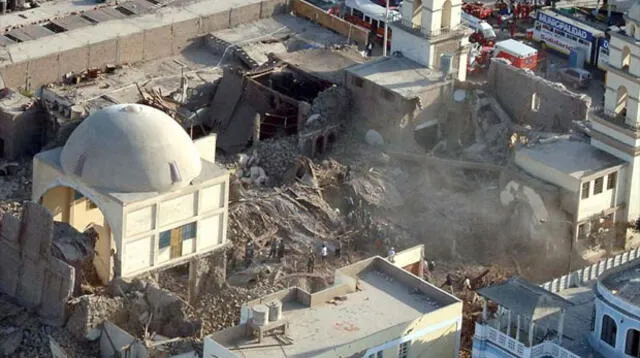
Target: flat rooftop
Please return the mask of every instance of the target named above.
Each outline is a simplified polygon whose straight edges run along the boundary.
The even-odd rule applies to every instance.
[[[358,289],[353,292],[331,294],[337,286],[312,294],[324,296],[323,300],[315,305],[305,305],[295,298],[283,299],[283,317],[290,324],[287,334],[294,344],[283,345],[273,337],[265,337],[259,347],[255,345],[255,340],[247,336],[242,326],[237,326],[215,333],[209,337],[219,344],[245,358],[284,357],[307,357],[331,353],[333,349],[399,324],[410,322],[438,309],[461,301],[454,297],[399,268],[378,256],[360,262],[337,271],[358,279]],[[408,277],[420,284],[418,285],[409,284]],[[242,348],[246,345],[254,345],[249,348]],[[267,304],[270,298],[263,298]],[[341,300],[333,300],[337,295]]]
[[[636,262],[623,265],[602,277],[600,281],[612,294],[620,298],[637,306],[640,306],[640,264]]]
[[[594,174],[602,170],[624,164],[625,162],[611,155],[592,146],[587,142],[580,140],[561,138],[563,139],[550,140],[543,143],[538,143],[517,149],[517,156],[538,162],[577,179]]]
[[[344,71],[351,66],[364,62],[358,53],[350,50],[314,49],[278,54],[275,57],[305,72],[324,80],[339,84],[344,83]]]
[[[166,193],[150,192],[125,193],[113,192],[94,187],[93,189],[99,193],[119,202],[124,205],[130,204],[149,199],[163,195],[171,194],[171,192]],[[197,185],[210,180],[217,178],[226,174],[227,170],[220,165],[203,160],[201,160],[202,164],[202,169],[200,175],[193,179],[192,183]],[[63,171],[60,161],[60,154],[62,150],[62,147],[58,147],[53,149],[38,153],[35,157],[62,173]]]
[[[398,94],[407,99],[414,98],[425,92],[426,88],[434,84],[442,84],[449,81],[443,79],[441,72],[432,70],[425,67],[404,57],[390,56],[351,67],[347,71],[355,76],[365,79]]]

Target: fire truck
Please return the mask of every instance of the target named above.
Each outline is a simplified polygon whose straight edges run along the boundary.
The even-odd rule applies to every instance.
[[[463,12],[461,15],[461,19],[463,23],[474,31],[474,33],[470,35],[469,40],[472,43],[478,43],[484,46],[493,46],[495,43],[496,36],[495,32],[490,24],[485,21]]]
[[[382,43],[384,38],[385,16],[386,8],[369,0],[346,0],[345,3],[344,20],[368,29],[375,29],[378,42]],[[390,9],[388,15],[388,21],[392,22],[400,19],[401,15],[399,11]],[[391,38],[391,29],[389,26],[388,31],[388,41],[387,46],[390,46]]]
[[[478,2],[464,2],[462,8],[463,12],[480,19],[486,19],[492,16],[493,12],[493,8],[487,7],[482,3]]]

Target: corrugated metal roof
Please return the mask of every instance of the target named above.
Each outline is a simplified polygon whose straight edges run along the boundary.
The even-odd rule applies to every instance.
[[[88,26],[93,24],[93,23],[78,15],[71,15],[73,16],[68,16],[58,19],[51,21],[52,23],[61,27],[67,30],[72,30]]]

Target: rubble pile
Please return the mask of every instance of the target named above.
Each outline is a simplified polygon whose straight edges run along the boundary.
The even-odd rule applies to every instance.
[[[268,178],[266,182],[260,181],[261,184],[271,186],[278,185],[283,182],[284,173],[295,165],[297,157],[299,153],[296,137],[287,137],[285,138],[272,138],[257,142],[248,150],[244,153],[238,156],[237,160],[234,166],[237,168],[235,177],[239,179],[246,178],[251,178],[251,180],[244,180],[245,184],[251,184],[263,174]],[[254,177],[251,172],[251,167],[258,167],[262,169],[254,169],[254,173],[260,173]]]
[[[98,357],[99,348],[96,342],[89,342],[84,339],[77,339],[67,330],[62,327],[50,326],[41,322],[39,318],[31,314],[23,307],[13,304],[10,298],[0,294],[0,356],[21,357],[38,357],[45,358],[52,357],[50,346],[50,339],[64,349],[69,358],[82,357]]]
[[[301,131],[302,133],[311,132],[321,129],[334,124],[339,124],[344,120],[350,104],[350,94],[346,88],[342,87],[333,86],[319,93],[312,103],[311,110],[312,115],[308,119]]]
[[[22,202],[30,200],[32,179],[31,166],[31,162],[27,160],[14,162],[6,162],[0,163],[0,213],[10,213],[19,218],[22,213]]]

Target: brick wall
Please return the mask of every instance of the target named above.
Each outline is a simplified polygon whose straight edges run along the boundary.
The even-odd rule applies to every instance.
[[[489,90],[515,122],[534,125],[539,129],[552,131],[559,130],[566,130],[574,120],[585,120],[590,102],[581,95],[560,88],[552,82],[509,65],[493,61],[489,70]],[[537,110],[533,110],[534,93],[539,103]]]
[[[63,324],[66,316],[66,305],[68,298],[72,295],[75,279],[75,272],[74,268],[51,255],[51,245],[53,237],[53,218],[47,209],[35,203],[27,202],[24,209],[22,220],[8,214],[4,214],[1,219],[0,234],[0,290],[16,299],[21,305],[34,310],[44,319],[51,324]]]

